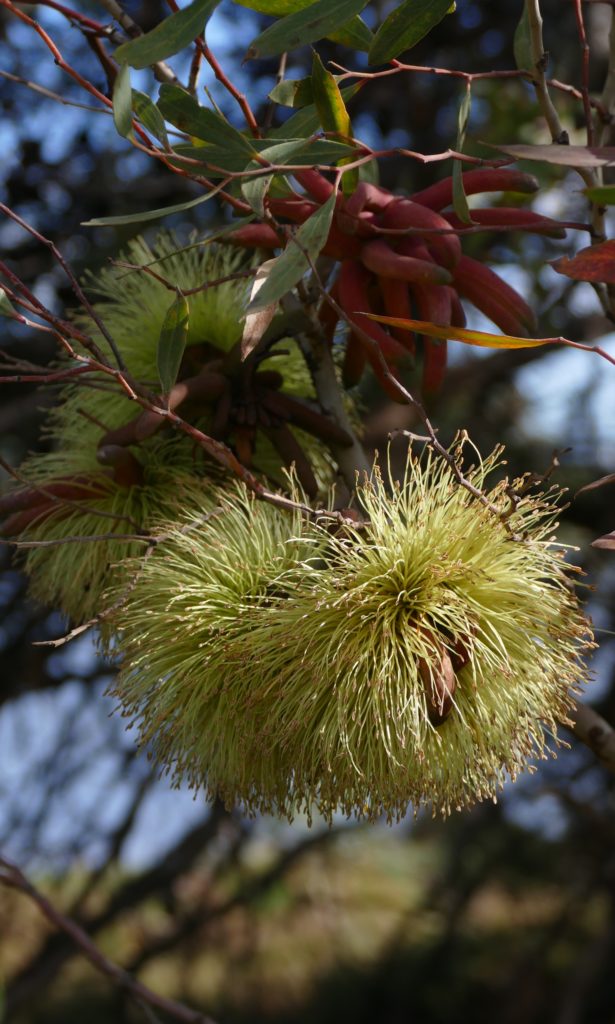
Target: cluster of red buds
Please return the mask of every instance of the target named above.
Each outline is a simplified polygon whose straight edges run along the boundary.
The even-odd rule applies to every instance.
[[[349,198],[338,192],[332,225],[322,253],[341,264],[328,291],[336,306],[323,299],[321,317],[326,334],[332,339],[338,320],[337,305],[350,326],[343,366],[343,381],[348,387],[358,383],[368,361],[389,396],[399,400],[399,393],[382,365],[374,341],[394,378],[415,354],[416,340],[408,331],[393,327],[387,328],[361,314],[374,313],[399,318],[420,320],[442,326],[464,327],[466,321],[461,299],[467,299],[506,334],[527,335],[536,329],[534,313],[522,297],[486,265],[462,253],[460,237],[466,229],[519,230],[563,238],[566,230],[556,221],[523,208],[505,207],[472,210],[473,225],[465,225],[450,208],[453,204],[453,179],[449,177],[409,197],[401,197],[373,184],[362,182]],[[294,175],[307,194],[268,199],[268,212],[280,222],[302,224],[331,196],[334,186],[316,170],[304,170]],[[462,175],[465,195],[494,192],[534,193],[538,187],[536,178],[511,168],[475,169]],[[422,337],[423,392],[437,391],[446,367],[446,341]],[[268,223],[244,225],[229,236],[236,245],[273,250],[281,246],[280,233]]]

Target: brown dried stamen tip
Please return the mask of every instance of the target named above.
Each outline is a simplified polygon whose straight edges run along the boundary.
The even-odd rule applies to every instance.
[[[433,658],[420,658],[418,662],[419,674],[423,684],[427,701],[429,720],[435,726],[441,725],[449,715],[453,707],[453,699],[457,686],[457,680],[451,657],[446,649],[433,635],[430,631],[422,630],[423,634],[434,644]]]

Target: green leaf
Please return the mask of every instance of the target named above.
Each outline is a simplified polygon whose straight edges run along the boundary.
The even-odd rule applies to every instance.
[[[301,279],[310,266],[310,260],[315,261],[326,242],[330,228],[337,194],[333,192],[327,201],[321,206],[303,223],[294,236],[290,237],[284,250],[275,260],[269,271],[268,278],[249,306],[248,313],[252,313],[278,301],[292,289]]]
[[[187,300],[178,288],[176,297],[166,313],[162,326],[158,343],[157,356],[157,365],[163,394],[168,395],[176,382],[187,340],[189,324],[189,305]]]
[[[168,144],[168,139],[163,117],[154,102],[145,93],[132,89],[132,109],[144,127],[161,142],[166,145]]]
[[[386,63],[412,47],[426,35],[443,19],[446,14],[455,10],[455,4],[448,0],[404,0],[406,1],[396,6],[382,24],[376,33],[369,51],[368,58],[370,64]]]
[[[355,152],[352,146],[325,139],[300,139],[277,143],[260,150],[260,161],[252,161],[244,170],[249,171],[257,170],[263,166],[261,161],[265,160],[272,164],[277,165],[286,163],[310,166],[317,164],[336,162],[339,157],[347,157]],[[259,216],[264,216],[264,198],[274,177],[273,173],[248,178],[241,184],[241,190],[246,200]]]
[[[322,127],[325,132],[338,133],[346,137],[351,136],[351,121],[335,78],[324,66],[318,54],[314,51],[313,56],[311,81],[314,101]]]
[[[130,79],[130,67],[126,64],[122,64],[115,79],[113,87],[113,118],[116,129],[122,137],[128,137],[132,130],[132,95]]]
[[[461,161],[455,160],[453,166],[452,182],[453,204],[453,209],[462,222],[466,224],[473,224],[464,187]],[[462,152],[465,141],[466,131],[471,108],[471,84],[467,79],[465,93],[461,102],[458,117],[458,132],[456,146],[457,152]]]
[[[328,38],[352,49],[367,51],[371,44],[374,35],[360,17],[356,15],[339,29],[330,33]],[[304,10],[312,4],[315,0],[233,0],[239,5],[266,15],[281,17]]]
[[[246,154],[248,158],[254,157],[254,149],[249,140],[222,116],[206,107],[200,106],[196,100],[181,88],[174,85],[162,84],[157,105],[163,117],[182,131],[207,143]]]
[[[4,315],[4,316],[13,314],[15,311],[13,306],[8,298],[6,294],[5,289],[0,286],[0,315]]]
[[[360,51],[368,52],[372,44],[374,36],[371,31],[360,16],[357,15],[344,24],[340,29],[330,33],[328,38],[335,42],[348,48]]]
[[[351,18],[362,10],[367,5],[367,0],[325,0],[317,0],[305,9],[289,14],[268,28],[251,42],[246,55],[248,59],[271,57],[302,46],[327,36],[341,27]]]
[[[523,11],[515,31],[513,41],[513,49],[516,65],[519,70],[531,70],[533,65],[531,36],[527,6],[524,0],[523,5]]]
[[[310,136],[319,130],[320,125],[318,113],[313,103],[299,110],[284,122],[284,124],[272,130],[269,135],[270,138],[287,139]],[[363,86],[363,81],[341,89],[341,95],[346,104],[359,90]]]
[[[312,68],[312,86],[315,105],[323,128],[326,132],[337,133],[343,136],[348,137],[352,135],[351,121],[335,77],[323,65],[318,54],[314,50]],[[345,196],[353,193],[358,183],[358,173],[356,169],[344,175],[342,184]],[[340,165],[349,160],[340,160]]]
[[[313,103],[313,94],[311,77],[302,79],[289,79],[279,82],[271,91],[268,95],[269,99],[281,105],[297,108],[301,108]]]
[[[179,52],[191,43],[198,35],[203,33],[206,23],[220,0],[194,0],[191,4],[165,19],[149,32],[121,45],[115,52],[114,56],[119,62],[128,64],[137,69],[144,68],[163,60]]]
[[[340,159],[352,155],[355,151],[352,146],[325,139],[298,139],[288,140],[294,148],[284,157],[281,153],[276,161],[267,153],[274,148],[269,140],[255,140],[254,149],[247,157],[254,157],[257,151],[267,160],[281,164],[286,162],[308,166],[318,163],[334,163]],[[216,146],[201,146],[179,145],[174,147],[174,153],[179,157],[189,158],[201,162],[207,169],[207,175],[212,178],[225,177],[229,171],[238,172],[257,169],[262,165],[259,161],[246,159],[246,153],[239,153],[235,150]],[[171,163],[181,167],[186,167],[185,161],[175,160],[171,154],[168,159]]]
[[[83,222],[81,226],[116,226],[149,221],[190,209],[205,202],[218,193],[218,187],[203,195],[191,200],[165,207],[137,213],[98,218]]]
[[[582,190],[583,194],[593,203],[600,205],[615,205],[615,186],[596,186],[586,188]]]

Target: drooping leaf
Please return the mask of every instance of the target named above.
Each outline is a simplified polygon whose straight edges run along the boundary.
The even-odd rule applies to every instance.
[[[290,139],[310,136],[319,130],[319,117],[314,103],[308,105],[298,110],[281,125],[271,131],[268,136],[272,139]],[[351,86],[345,87],[340,90],[343,101],[347,103],[359,90],[363,86],[364,80]]]
[[[464,224],[473,224],[472,219],[465,192],[463,180],[462,165],[460,160],[455,160],[453,164],[452,183],[453,208],[456,214]],[[465,92],[460,105],[458,116],[458,131],[456,145],[456,150],[462,153],[466,134],[471,108],[471,82],[467,79]]]
[[[402,4],[396,5],[375,34],[368,56],[370,64],[386,63],[414,46],[440,22],[449,11],[454,11],[456,5],[450,0],[406,0]]]
[[[158,219],[162,217],[188,210],[205,202],[217,194],[220,188],[218,187],[201,196],[170,206],[142,212],[93,219],[86,222],[82,222],[82,226],[119,226],[128,224],[146,222]]]
[[[484,348],[509,349],[533,348],[551,344],[564,343],[562,338],[542,338],[536,339],[503,335],[450,326],[439,326],[432,323],[419,320],[391,317],[377,314],[361,313],[370,319],[399,328],[424,334],[428,336],[445,340],[454,340]]]
[[[271,139],[254,140],[254,150],[250,157],[257,151],[265,159],[278,164],[288,163],[309,166],[319,163],[332,165],[342,158],[354,154],[353,146],[326,139],[295,139],[286,141],[293,147],[293,152],[288,152],[286,156],[279,154],[276,160],[272,154],[278,144],[271,145]],[[201,162],[207,169],[207,175],[212,178],[224,177],[228,171],[239,172],[263,166],[259,160],[246,159],[246,154],[217,146],[193,146],[180,144],[174,147],[174,153],[178,156]],[[177,160],[178,166],[186,166],[185,161]],[[169,162],[174,163],[174,159],[170,155]]]
[[[241,356],[242,362],[256,348],[275,315],[277,307],[277,301],[273,301],[267,306],[247,314],[241,341]],[[250,297],[252,303],[263,287],[276,263],[276,258],[265,261],[259,268],[252,286]]]
[[[262,309],[272,303],[276,303],[296,285],[310,266],[310,260],[315,261],[326,242],[329,232],[335,205],[336,195],[333,191],[328,200],[311,215],[288,241],[284,251],[274,260],[267,279],[257,295],[252,301],[248,309],[249,313]]]
[[[301,79],[287,79],[280,82],[274,87],[268,95],[268,98],[281,105],[287,106],[299,109],[313,103],[314,99],[313,94],[311,77]]]
[[[122,44],[115,52],[115,58],[120,62],[126,63],[137,69],[144,68],[163,60],[179,52],[191,43],[198,35],[203,33],[206,23],[220,0],[194,0],[188,6],[166,18],[148,33]]]
[[[189,324],[189,306],[188,301],[178,288],[176,297],[166,313],[161,329],[157,351],[157,366],[163,394],[168,395],[176,381],[187,341]]]
[[[513,41],[513,49],[516,65],[519,70],[531,70],[533,62],[532,53],[531,37],[527,5],[523,1],[523,10],[515,31]]]
[[[581,191],[585,194],[590,201],[599,205],[615,205],[615,186],[597,186],[585,188]]]
[[[132,109],[144,127],[161,142],[167,146],[168,140],[164,119],[155,103],[145,93],[132,89]]]
[[[271,57],[310,43],[327,36],[344,26],[349,19],[358,14],[367,5],[367,0],[338,0],[334,3],[329,0],[317,0],[306,8],[287,15],[264,31],[251,42],[246,55],[248,59]]]
[[[615,240],[609,240],[581,249],[572,259],[564,256],[550,262],[551,266],[559,273],[575,280],[615,283]]]
[[[350,48],[367,51],[371,44],[374,35],[359,16],[354,16],[339,29],[329,34],[328,38]],[[303,10],[311,5],[315,0],[233,0],[240,5],[263,14],[280,17]]]
[[[161,86],[157,105],[163,117],[182,131],[209,144],[245,154],[250,158],[254,156],[254,149],[249,139],[234,127],[221,115],[201,105],[190,95],[178,86],[165,84]]]
[[[576,167],[597,167],[615,164],[615,147],[590,147],[575,145],[545,144],[538,145],[515,144],[511,145],[499,145],[490,147],[499,150],[517,159],[522,159],[540,161],[556,165]]]
[[[351,121],[335,76],[325,68],[318,55],[314,50],[312,68],[312,86],[314,101],[322,127],[327,132],[336,133],[349,138],[352,134]],[[354,191],[358,183],[358,173],[355,169],[344,175],[342,182],[344,194],[349,195]],[[348,162],[347,158],[339,161],[339,165]]]
[[[132,95],[130,77],[130,68],[128,64],[122,64],[115,79],[113,87],[113,118],[116,129],[122,137],[128,137],[132,130]]]
[[[311,83],[314,101],[324,132],[338,133],[346,137],[351,136],[351,122],[338,85],[336,79],[323,65],[318,54],[314,50],[313,55]]]

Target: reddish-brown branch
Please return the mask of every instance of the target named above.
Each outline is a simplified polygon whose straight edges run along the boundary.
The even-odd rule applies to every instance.
[[[54,927],[68,936],[94,968],[107,977],[137,1002],[161,1011],[183,1024],[215,1024],[212,1018],[176,1001],[157,994],[133,977],[128,972],[105,956],[83,928],[75,921],[65,915],[41,892],[28,880],[19,867],[4,857],[0,857],[0,884],[22,893],[35,903],[41,912]]]

